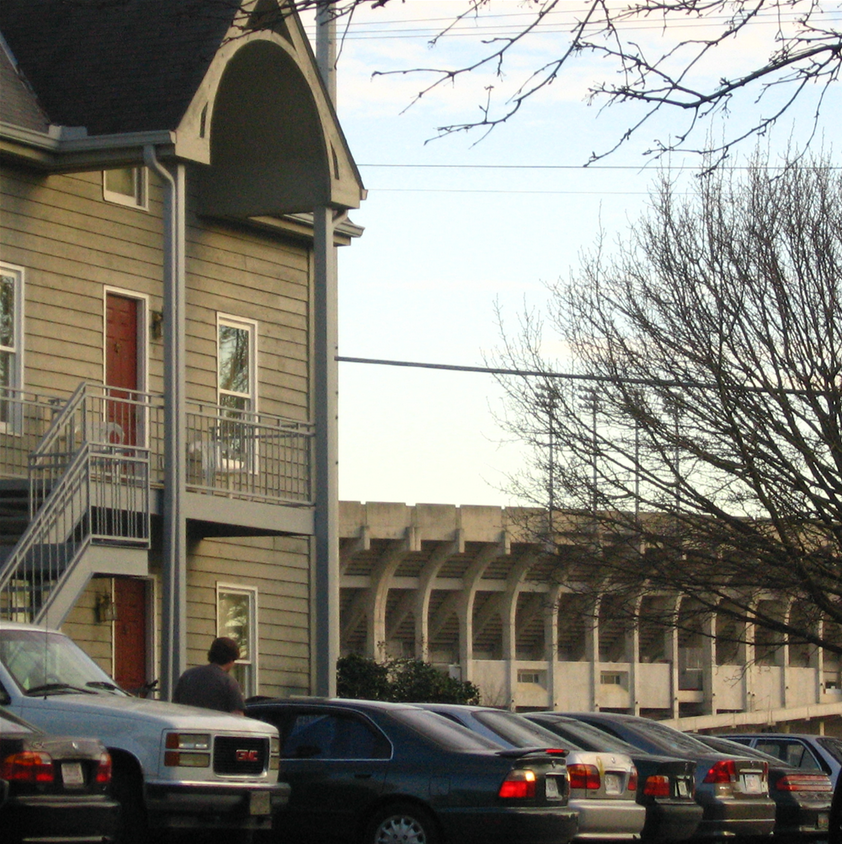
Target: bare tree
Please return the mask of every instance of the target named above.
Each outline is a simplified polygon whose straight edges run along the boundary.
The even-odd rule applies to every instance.
[[[543,375],[502,378],[511,406],[506,425],[533,446],[534,464],[515,482],[517,493],[555,512],[555,537],[567,532],[559,549],[559,577],[587,593],[691,595],[698,615],[730,620],[730,635],[745,642],[751,624],[759,627],[767,645],[819,646],[842,654],[842,346],[842,175],[823,158],[773,171],[757,160],[744,178],[719,172],[696,182],[692,195],[679,195],[665,176],[652,194],[649,214],[610,249],[603,238],[570,280],[553,286],[548,324],[569,348],[575,377],[558,377],[560,366],[542,353],[546,332],[540,316],[528,312],[514,335],[504,329],[498,364]]]
[[[517,6],[524,18],[512,31],[483,39],[475,55],[463,65],[384,69],[384,73],[413,74],[423,79],[416,101],[470,73],[490,69],[499,84],[511,77],[517,80],[511,87],[488,87],[477,118],[438,127],[438,135],[478,131],[482,134],[511,119],[526,102],[554,83],[564,84],[566,74],[577,72],[582,57],[599,57],[604,78],[593,80],[588,88],[590,99],[600,104],[640,104],[643,108],[629,111],[629,123],[612,149],[592,154],[595,161],[635,136],[662,111],[678,112],[682,118],[671,121],[669,137],[653,138],[648,153],[657,155],[676,150],[715,153],[712,163],[722,159],[735,144],[767,131],[800,100],[810,97],[815,128],[826,95],[838,80],[842,61],[842,26],[837,5],[813,0],[585,0],[576,6],[559,0],[525,0]],[[490,0],[465,0],[464,10],[429,42],[432,49],[468,24],[479,27],[501,7]],[[334,16],[348,20],[361,8],[395,7],[396,0],[295,0],[300,10],[329,6]],[[730,133],[717,142],[710,141],[709,118],[736,107],[753,115],[747,122],[733,123]],[[558,39],[557,54],[548,61],[530,65],[527,56],[533,36]],[[726,57],[733,60],[733,71],[723,74]],[[694,146],[699,135],[706,140]]]

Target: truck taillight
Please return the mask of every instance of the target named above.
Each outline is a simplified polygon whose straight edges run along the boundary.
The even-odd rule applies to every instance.
[[[95,782],[98,784],[106,784],[110,783],[112,776],[112,761],[110,756],[107,752],[103,752],[100,756],[95,775]]]
[[[534,798],[536,793],[536,776],[534,771],[528,769],[511,771],[501,785],[498,794],[499,797],[505,799],[523,799]]]
[[[40,752],[24,751],[6,757],[0,763],[0,778],[12,782],[35,784],[45,784],[54,782],[53,758],[48,754]]]

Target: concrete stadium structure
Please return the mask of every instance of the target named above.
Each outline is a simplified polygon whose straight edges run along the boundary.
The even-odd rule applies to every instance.
[[[528,525],[543,514],[522,508],[357,502],[340,502],[340,650],[379,658],[404,656],[424,659],[481,688],[483,703],[516,709],[609,710],[648,715],[695,729],[778,726],[815,732],[836,732],[842,709],[842,664],[838,655],[820,649],[772,645],[760,629],[740,646],[727,637],[727,619],[710,617],[697,632],[627,621],[617,607],[617,595],[583,606],[581,595],[552,577],[553,560]],[[627,596],[626,601],[653,602],[678,614],[693,611],[690,600],[677,595]],[[799,611],[786,596],[769,596],[781,613]]]

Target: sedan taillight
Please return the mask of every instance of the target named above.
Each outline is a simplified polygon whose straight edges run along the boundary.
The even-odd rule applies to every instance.
[[[53,758],[45,753],[39,752],[26,751],[13,754],[0,761],[0,778],[12,782],[35,784],[45,784],[54,782]]]
[[[638,785],[638,773],[636,768],[633,766],[629,774],[627,789],[630,791],[636,792]]]
[[[670,797],[670,782],[668,776],[658,775],[650,775],[646,780],[644,787],[644,794],[653,797]]]
[[[716,762],[709,770],[704,779],[704,783],[715,784],[725,784],[737,782],[738,777],[734,760],[729,759]]]
[[[832,788],[830,780],[826,775],[822,774],[817,775],[803,774],[787,774],[777,780],[775,787],[778,791],[793,792],[831,792]]]
[[[531,770],[527,769],[511,771],[501,785],[498,794],[499,797],[505,799],[525,799],[534,798],[536,793],[536,774]]]
[[[601,781],[599,771],[595,765],[583,764],[576,763],[567,765],[568,772],[568,776],[571,789],[577,789],[596,790],[600,788]]]

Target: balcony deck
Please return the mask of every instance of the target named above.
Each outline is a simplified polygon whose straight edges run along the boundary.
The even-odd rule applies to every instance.
[[[311,463],[313,424],[267,414],[236,411],[213,404],[189,402],[186,415],[186,493],[184,505],[191,537],[282,534],[313,534]],[[74,416],[70,434],[56,443],[55,450],[66,458],[86,442],[117,449],[121,446],[148,449],[151,488],[150,516],[162,516],[165,477],[163,396],[114,390],[98,385],[86,384],[80,411]],[[0,483],[8,488],[29,486],[29,457],[49,432],[70,397],[5,390],[0,391]]]

